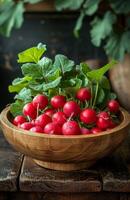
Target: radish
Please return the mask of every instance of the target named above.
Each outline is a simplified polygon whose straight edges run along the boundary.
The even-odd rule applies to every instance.
[[[44,113],[50,117],[52,117],[52,116],[55,112],[55,110],[51,108],[49,108],[45,110]]]
[[[13,124],[17,126],[24,123],[25,121],[26,123],[26,118],[21,115],[19,115],[15,117],[13,121]]]
[[[23,108],[23,114],[26,116],[30,117],[31,119],[35,119],[37,114],[37,111],[33,105],[33,103],[30,103],[26,104]]]
[[[98,118],[97,122],[96,123],[98,128],[103,129],[101,130],[106,130],[109,126],[110,122],[109,121],[109,117],[108,119],[100,118],[102,117]]]
[[[90,124],[95,123],[97,119],[96,115],[96,111],[93,109],[89,108],[84,110],[80,113],[80,120],[86,124]]]
[[[42,114],[36,118],[35,123],[36,126],[41,126],[39,127],[44,128],[46,125],[47,124],[53,121],[51,119],[48,115],[44,114]]]
[[[119,106],[120,108],[118,101],[116,100],[110,100],[108,103],[108,108],[110,112],[112,112],[117,113],[119,110]]]
[[[25,130],[30,130],[33,126],[34,125],[30,122],[25,122],[19,126],[21,128]]]
[[[63,108],[63,111],[67,117],[71,117],[74,116],[72,117],[79,115],[80,111],[81,111],[79,105],[74,101],[69,101],[67,102],[66,102]]]
[[[30,131],[39,133],[43,133],[44,132],[42,128],[39,126],[35,126],[31,128]]]
[[[91,129],[91,132],[94,134],[102,132],[102,130],[100,128],[96,127],[95,127]]]
[[[50,123],[48,123],[44,128],[44,133],[53,135],[54,134],[58,135],[62,135],[62,130],[61,126],[52,122]]]
[[[62,131],[63,135],[69,135],[67,136],[72,135],[77,135],[81,134],[81,131],[79,126],[77,122],[75,121],[67,121],[69,122],[65,122],[62,127]]]
[[[55,124],[56,123],[60,125],[63,125],[66,121],[67,120],[65,115],[64,112],[60,111],[58,112],[57,112],[52,116],[52,120]]]
[[[37,110],[37,108],[41,110],[43,110],[48,104],[48,98],[44,95],[40,95],[40,94],[36,96],[35,96],[33,100],[33,105]]]
[[[81,101],[86,101],[87,99],[87,101],[91,99],[91,93],[89,88],[81,88],[77,91],[76,96],[76,98],[80,100]]]
[[[97,116],[99,117],[97,118],[109,119],[110,117],[109,113],[104,111],[100,112]]]
[[[52,107],[57,108],[55,109],[62,108],[66,102],[66,97],[62,95],[58,95],[51,98],[51,103]]]
[[[91,130],[90,130],[86,128],[83,127],[79,130],[81,130],[81,134],[83,135],[87,135],[92,133]]]

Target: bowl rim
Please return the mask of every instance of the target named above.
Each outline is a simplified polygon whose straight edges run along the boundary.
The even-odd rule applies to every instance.
[[[7,107],[3,109],[0,115],[0,120],[1,124],[5,124],[4,125],[8,126],[8,128],[13,130],[14,132],[14,129],[21,134],[21,131],[23,135],[27,135],[32,136],[44,138],[67,139],[73,139],[90,138],[96,138],[102,136],[106,136],[114,133],[115,132],[119,131],[119,130],[124,128],[130,124],[130,115],[125,109],[121,107],[120,110],[123,117],[123,119],[121,123],[117,126],[116,127],[106,131],[102,131],[101,133],[86,135],[72,135],[68,136],[62,135],[50,135],[42,133],[37,133],[26,130],[24,130],[20,128],[19,128],[11,123],[8,118],[7,115],[10,111],[10,106],[7,106]]]

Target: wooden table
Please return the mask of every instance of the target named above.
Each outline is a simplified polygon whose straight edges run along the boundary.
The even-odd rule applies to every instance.
[[[120,153],[115,153],[111,156],[101,160],[94,166],[91,169],[72,172],[61,172],[45,169],[38,166],[29,158],[13,150],[10,146],[5,140],[2,134],[0,134],[0,200],[24,200],[22,199],[31,200],[69,200],[98,200],[96,199],[105,200],[130,200],[130,171],[128,163],[123,159]]]

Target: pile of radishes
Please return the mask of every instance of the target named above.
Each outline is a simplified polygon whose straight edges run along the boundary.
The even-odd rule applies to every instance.
[[[119,111],[119,104],[117,100],[110,100],[106,106],[105,111],[100,111],[96,112],[95,108],[88,107],[85,105],[91,100],[92,96],[89,88],[80,88],[77,92],[75,96],[74,100],[67,100],[65,96],[61,95],[57,95],[52,97],[49,102],[48,97],[42,94],[40,94],[34,97],[32,102],[26,104],[23,108],[23,115],[16,116],[13,120],[13,124],[20,128],[34,132],[43,134],[60,135],[78,135],[82,134],[83,135],[94,134],[114,128],[118,125],[113,119],[112,115],[118,115]]]

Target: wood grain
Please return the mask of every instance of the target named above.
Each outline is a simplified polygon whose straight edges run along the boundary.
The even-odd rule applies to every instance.
[[[2,133],[0,131],[0,191],[16,191],[17,189],[18,184],[18,180],[20,169],[22,162],[22,157],[21,153],[16,152],[5,140]]]
[[[74,193],[74,192],[78,193],[83,192],[100,192],[102,187],[98,173],[90,171],[85,170],[69,172],[65,172],[50,170],[43,168],[40,167],[33,162],[31,158],[25,156],[21,172],[20,179],[19,183],[21,192],[22,191],[26,191],[47,192],[62,192],[66,193],[69,192]]]
[[[129,118],[129,114],[124,110],[122,110],[122,121],[120,125],[111,130],[107,131],[94,135],[81,135],[68,137],[56,135],[50,135],[28,132],[30,131],[25,131],[15,126],[10,122],[10,118],[9,107],[4,109],[1,115],[1,123],[4,134],[9,143],[17,150],[24,154],[29,156],[38,161],[37,163],[44,167],[58,170],[62,170],[67,171],[81,169],[90,167],[94,162],[110,153],[117,147],[118,147],[127,135],[130,122]]]
[[[102,161],[98,170],[98,166],[97,169],[99,172],[102,180],[103,186],[103,191],[116,192],[130,192],[130,175],[129,170],[125,161],[119,153],[118,151],[111,156],[104,159]]]

